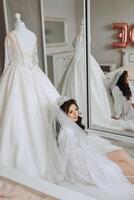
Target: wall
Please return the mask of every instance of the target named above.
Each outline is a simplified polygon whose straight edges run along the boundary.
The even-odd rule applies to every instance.
[[[82,23],[82,19],[84,19],[84,0],[75,0],[75,5],[76,5],[75,9],[76,15],[76,33],[79,33],[80,29],[80,24]]]
[[[76,18],[75,1],[77,0],[44,0],[44,13],[45,17],[53,17],[66,18],[67,22],[67,28],[68,44],[66,46],[54,47],[47,48],[47,52],[48,54],[56,52],[62,52],[66,51],[71,50],[73,49],[72,45],[72,41],[73,41],[76,35]]]
[[[1,0],[0,5],[0,74],[1,76],[4,66],[4,51],[5,53],[4,46],[4,42],[6,34],[5,25],[4,15],[3,4]]]
[[[91,30],[92,48],[92,52],[95,57],[99,63],[110,62],[112,62],[117,63],[117,67],[122,65],[122,57],[120,49],[112,49],[111,46],[112,42],[117,41],[113,39],[113,36],[117,31],[112,30],[112,26],[111,28],[112,23],[117,22],[125,22],[129,24],[129,25],[134,24],[134,1],[132,0],[98,0],[91,0]],[[127,49],[133,49],[134,47],[128,45]]]

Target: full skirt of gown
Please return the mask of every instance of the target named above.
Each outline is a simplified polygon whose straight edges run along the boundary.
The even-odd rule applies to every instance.
[[[87,84],[87,79],[86,75],[87,71],[85,51],[85,39],[84,30],[82,26],[80,32],[78,35],[76,39],[76,44],[75,49],[74,56],[70,64],[65,72],[61,81],[59,85],[59,90],[60,94],[71,97],[76,99],[78,104],[80,108],[80,112],[82,112],[82,116],[84,120],[84,124],[86,122],[87,114],[87,104],[90,109],[91,115],[91,121],[92,125],[96,125],[103,126],[107,125],[110,122],[111,118],[111,114],[109,102],[107,94],[107,91],[104,84],[105,78],[105,77],[99,65],[93,56],[90,53],[90,59],[89,66],[90,74],[89,79]],[[91,88],[91,98],[88,98],[88,103],[87,100],[87,88]]]
[[[50,82],[46,75],[38,68],[29,69],[21,68],[11,68],[2,76],[0,84],[0,163],[3,165],[7,165],[28,173],[30,175],[44,176],[46,170],[47,164],[47,135],[49,132],[49,100],[54,101],[59,95]]]

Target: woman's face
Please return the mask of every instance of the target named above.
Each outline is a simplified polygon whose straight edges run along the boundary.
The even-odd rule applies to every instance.
[[[68,114],[67,114],[69,117],[70,118],[75,122],[78,120],[79,112],[79,111],[78,107],[74,104],[72,104],[69,109]]]

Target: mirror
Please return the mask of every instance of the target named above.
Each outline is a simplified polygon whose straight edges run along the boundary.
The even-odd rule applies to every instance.
[[[130,0],[126,1],[117,0],[111,1],[99,0],[99,4],[97,0],[91,0],[90,10],[91,14],[91,52],[93,56],[91,59],[91,110],[91,128],[104,131],[134,137],[134,110],[133,106],[134,86],[134,61],[133,57],[134,51],[134,47],[129,41],[125,49],[121,48],[112,48],[112,43],[120,41],[121,40],[115,36],[121,30],[117,29],[112,29],[112,23],[127,23],[130,27],[133,23],[133,10],[134,2]],[[125,76],[125,71],[127,71]]]
[[[62,96],[67,96],[76,99],[79,106],[82,114],[84,124],[87,125],[87,94],[86,89],[87,91],[86,80],[86,56],[85,33],[85,13],[84,9],[85,1],[83,0],[73,0],[54,1],[44,0],[44,8],[45,30],[46,45],[47,65],[47,70],[49,78]],[[81,47],[81,53],[80,49]]]
[[[57,46],[62,45],[66,45],[67,43],[67,23],[65,18],[60,18],[46,17],[44,23],[45,21],[45,31],[46,43],[47,47]]]

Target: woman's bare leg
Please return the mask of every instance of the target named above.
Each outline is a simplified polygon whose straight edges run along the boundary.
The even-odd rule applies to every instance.
[[[125,150],[121,149],[121,150],[114,151],[107,154],[108,159],[109,159],[114,162],[120,167],[122,171],[125,176],[129,176],[127,177],[130,182],[134,184],[134,160],[133,158],[129,156]]]
[[[122,150],[112,151],[114,152],[109,152],[107,155],[108,159],[112,160],[114,162],[123,162],[127,163],[133,167],[134,169],[134,159],[130,156],[129,155],[125,150],[121,149]]]
[[[132,183],[134,184],[134,168],[132,167],[127,163],[122,161],[123,162],[115,162],[121,169],[124,175],[127,176],[128,180]]]

